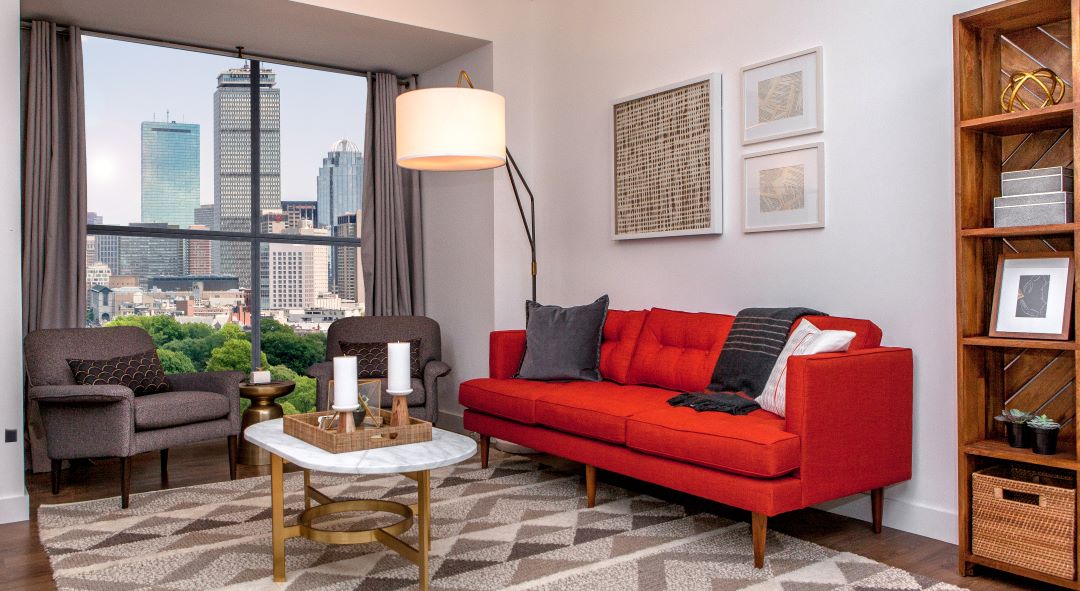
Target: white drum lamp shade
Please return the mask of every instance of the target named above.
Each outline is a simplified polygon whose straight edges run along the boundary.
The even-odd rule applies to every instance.
[[[505,131],[505,100],[500,94],[472,88],[447,87],[415,90],[399,95],[396,100],[396,161],[399,166],[410,169],[434,171],[457,171],[489,169],[504,165],[506,158]]]

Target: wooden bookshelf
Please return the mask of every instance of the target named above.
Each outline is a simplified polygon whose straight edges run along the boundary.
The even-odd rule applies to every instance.
[[[993,228],[992,199],[1000,194],[1001,172],[1056,166],[1071,166],[1078,155],[1072,132],[1080,116],[1080,95],[1073,95],[1071,83],[1080,79],[1080,0],[1009,0],[954,16],[955,180],[957,291],[959,573],[973,575],[977,567],[995,569],[1080,591],[1080,582],[1049,576],[971,553],[971,473],[990,466],[1014,462],[1074,473],[1080,471],[1075,421],[1078,414],[1076,383],[1080,374],[1080,344],[1075,335],[1080,318],[1074,305],[1073,334],[1068,341],[988,337],[998,255],[1008,252],[1070,252],[1080,261],[1080,201],[1075,201],[1074,223],[1018,228]],[[1061,104],[1027,111],[1003,114],[998,100],[1009,73],[1046,66],[1058,73],[1070,85]],[[1049,414],[1063,422],[1058,455],[1042,456],[1006,445],[1004,426],[992,419],[1004,409],[1015,408]]]

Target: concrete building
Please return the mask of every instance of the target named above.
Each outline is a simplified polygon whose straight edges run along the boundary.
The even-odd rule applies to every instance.
[[[108,286],[110,281],[111,271],[108,265],[98,262],[86,265],[86,283],[88,287],[95,286]]]
[[[303,226],[303,222],[310,222],[310,226],[313,227],[317,224],[317,201],[282,201],[280,206],[288,217],[288,227],[293,228],[299,228]]]
[[[212,247],[213,241],[201,239],[188,239],[184,241],[185,243],[185,272],[189,275],[211,275],[213,271],[212,260]],[[193,230],[208,230],[208,227],[200,224],[194,224],[189,228]]]
[[[184,276],[167,276],[153,277],[148,280],[148,289],[169,292],[216,292],[234,290],[239,290],[238,278],[234,276],[202,275],[186,275]]]
[[[308,308],[314,306],[317,297],[329,292],[329,281],[328,272],[331,247],[323,245],[268,243],[264,248],[260,266],[262,288],[260,295],[263,310]],[[326,229],[308,229],[296,233],[304,235],[329,235]]]
[[[251,123],[250,118],[250,69],[246,66],[227,70],[219,74],[213,100],[214,108],[214,184],[216,229],[227,231],[249,231],[251,227],[250,144]],[[260,94],[261,144],[260,204],[263,211],[280,209],[281,200],[280,157],[280,91],[276,86],[274,72],[263,67],[259,75]],[[239,277],[241,286],[249,287],[251,283],[250,246],[239,242],[222,242],[220,246],[220,265],[215,266],[215,271]]]
[[[96,235],[94,238],[96,261],[108,265],[114,275],[120,274],[120,237],[115,235]]]
[[[184,265],[184,240],[169,238],[156,238],[140,236],[121,236],[119,243],[119,274],[137,276],[141,285],[146,285],[150,277],[183,275]],[[175,228],[175,225],[159,223],[131,224],[131,226],[149,228]]]
[[[199,207],[200,193],[200,127],[196,124],[169,122],[146,121],[141,123],[141,221],[145,223],[164,223],[186,228],[194,223],[194,210]]]
[[[355,143],[343,138],[332,145],[319,170],[317,181],[317,198],[316,227],[330,228],[339,216],[351,212],[358,212],[361,208],[361,199],[363,176],[363,156]]]
[[[343,299],[358,302],[363,301],[363,282],[359,267],[360,255],[360,247],[354,247],[334,246],[333,251],[331,276],[335,293]],[[334,230],[334,236],[355,238],[359,236],[359,221],[356,213],[350,213],[339,216],[335,221]]]

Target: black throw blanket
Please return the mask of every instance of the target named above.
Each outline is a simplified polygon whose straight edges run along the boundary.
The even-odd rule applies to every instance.
[[[761,394],[776,362],[785,345],[793,323],[801,317],[808,315],[826,315],[816,310],[798,307],[784,308],[748,308],[738,312],[715,367],[708,390],[716,392],[742,392],[755,399]]]
[[[686,392],[667,400],[671,406],[684,406],[692,408],[698,412],[707,411],[715,411],[728,413],[734,415],[745,415],[760,408],[756,402],[736,394],[728,393],[690,393]]]

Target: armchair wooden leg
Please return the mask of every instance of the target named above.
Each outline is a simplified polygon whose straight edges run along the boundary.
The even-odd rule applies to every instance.
[[[754,562],[754,567],[760,569],[764,567],[764,560],[767,532],[767,515],[760,513],[752,512],[752,531]]]
[[[585,467],[586,491],[587,501],[587,507],[592,509],[595,505],[596,485],[596,470],[595,466],[586,464]]]
[[[237,456],[238,436],[234,435],[230,435],[228,438],[228,448],[229,462],[230,480],[236,480],[237,476]]]
[[[52,459],[51,462],[51,491],[54,496],[60,493],[60,481],[62,465],[62,460]]]
[[[488,466],[489,451],[490,441],[490,436],[484,435],[480,435],[480,439],[479,446],[480,450],[481,466],[485,470]]]
[[[167,448],[160,450],[160,476],[162,485],[166,487],[168,486],[168,459],[169,451]]]
[[[120,468],[121,470],[121,506],[124,510],[129,507],[130,481],[132,457],[121,458]]]
[[[882,531],[883,508],[884,498],[884,488],[871,489],[872,514],[873,532],[879,535]]]

